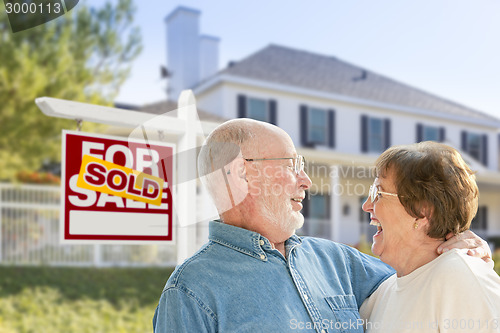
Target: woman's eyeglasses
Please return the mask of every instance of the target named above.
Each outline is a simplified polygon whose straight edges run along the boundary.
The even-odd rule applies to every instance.
[[[391,196],[398,197],[398,194],[385,192],[379,190],[377,186],[371,184],[369,192],[369,197],[372,203],[376,201],[378,199],[382,197],[382,195],[387,195]]]

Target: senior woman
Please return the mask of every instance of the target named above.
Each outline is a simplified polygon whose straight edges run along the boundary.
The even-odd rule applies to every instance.
[[[416,144],[389,148],[376,161],[377,176],[370,190],[369,197],[363,205],[363,210],[370,213],[371,223],[379,228],[373,239],[372,252],[383,261],[396,269],[396,273],[384,282],[363,304],[360,310],[367,332],[500,332],[500,278],[492,269],[492,265],[467,255],[461,250],[454,249],[438,256],[437,249],[448,233],[457,234],[469,228],[472,219],[476,214],[478,203],[478,189],[473,173],[456,150],[446,145],[433,142],[424,142]]]

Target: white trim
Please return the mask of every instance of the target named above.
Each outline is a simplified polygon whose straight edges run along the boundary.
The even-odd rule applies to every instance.
[[[341,207],[341,196],[335,191],[341,187],[340,179],[338,170],[339,166],[337,165],[332,165],[330,168],[332,176],[330,180],[331,189],[330,196],[330,218],[332,226],[330,237],[333,241],[338,242],[341,240],[340,233],[341,213],[340,215]]]
[[[156,129],[169,132],[169,134],[182,135],[186,126],[186,121],[182,119],[168,116],[128,110],[71,101],[47,97],[35,98],[35,102],[42,112],[48,116],[60,118],[64,118],[94,122],[117,126],[131,127],[135,128],[147,123],[149,129]]]
[[[464,123],[468,125],[473,124],[495,129],[497,132],[500,125],[500,120],[496,121],[487,119],[475,119],[470,117],[459,115],[441,113],[436,111],[392,104],[380,102],[333,93],[323,92],[315,90],[259,80],[233,76],[226,74],[214,76],[193,89],[198,96],[206,90],[215,85],[226,82],[251,86],[288,93],[305,95],[312,97],[336,100],[341,102],[357,104],[362,106],[374,108],[381,108],[389,111],[398,112],[419,116],[425,116],[433,118],[450,120]]]

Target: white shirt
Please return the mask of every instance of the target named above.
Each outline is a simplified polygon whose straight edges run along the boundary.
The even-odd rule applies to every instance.
[[[381,284],[377,290],[363,303],[360,309],[361,318],[365,321],[365,328],[368,333],[418,332],[500,332],[500,277],[491,269],[491,265],[480,259],[468,256],[465,251],[456,249],[445,253],[437,258],[407,275],[399,278],[395,274]]]

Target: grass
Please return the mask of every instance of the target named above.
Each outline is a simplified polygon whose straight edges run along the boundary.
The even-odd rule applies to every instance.
[[[49,267],[14,267],[0,266],[0,333],[109,333],[133,333],[152,332],[152,317],[164,285],[174,268],[71,268]],[[500,275],[500,249],[493,254],[495,269]],[[364,243],[361,249],[368,252],[369,248]]]
[[[101,268],[17,267],[0,267],[0,333],[41,333],[73,332],[77,333],[140,332],[152,332],[152,318],[164,284],[174,268]]]
[[[497,249],[493,254],[492,256],[495,264],[494,268],[498,275],[499,274],[500,276],[500,249]]]

